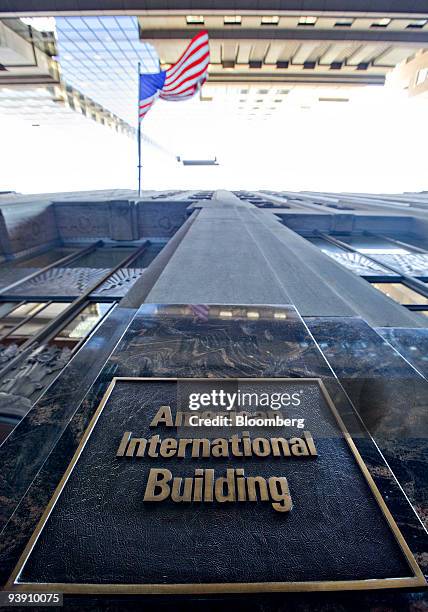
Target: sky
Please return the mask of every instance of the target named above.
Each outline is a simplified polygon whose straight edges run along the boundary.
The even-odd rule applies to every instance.
[[[169,153],[163,152],[144,141],[142,147],[143,189],[247,189],[382,192],[387,193],[428,190],[428,181],[426,145],[428,141],[428,99],[407,98],[406,93],[379,87],[365,87],[347,103],[318,103],[308,108],[286,103],[276,114],[264,119],[250,119],[228,112],[220,104],[209,109],[197,100],[175,103],[158,101],[142,124],[144,133]],[[37,193],[121,188],[134,189],[137,185],[137,142],[82,117],[82,122],[57,127],[47,124],[34,127],[18,118],[0,116],[0,191],[11,190],[23,193]],[[219,166],[186,167],[176,162],[175,155],[191,158],[218,158]]]

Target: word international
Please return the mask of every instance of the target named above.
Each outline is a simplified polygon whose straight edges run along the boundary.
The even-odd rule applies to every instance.
[[[261,437],[251,438],[248,431],[244,431],[242,436],[235,434],[228,438],[217,438],[213,440],[206,438],[169,438],[161,439],[158,434],[145,438],[133,437],[132,432],[126,431],[123,435],[116,453],[117,457],[139,458],[146,457],[155,458],[160,457],[168,459],[173,457],[182,458],[190,457],[194,458],[248,457],[265,457],[269,456],[289,458],[294,457],[316,457],[318,453],[312,436],[309,431],[303,431],[303,437],[284,438],[280,437],[265,438]]]
[[[131,431],[124,431],[115,454],[121,461],[149,459],[191,458],[220,459],[238,457],[240,462],[253,457],[259,458],[274,457],[294,459],[317,458],[318,454],[313,437],[309,431],[303,431],[302,437],[251,437],[249,431],[243,431],[241,435],[235,434],[228,438],[194,438],[168,437],[163,439],[157,434],[147,437],[134,437]],[[292,503],[287,478],[283,476],[271,476],[266,478],[260,475],[246,476],[243,467],[226,468],[226,473],[216,477],[214,469],[208,468],[196,468],[193,476],[174,476],[170,470],[163,467],[150,469],[143,498],[145,502],[161,502],[169,500],[175,503],[186,502],[199,502],[210,503],[270,501],[274,510],[283,513],[291,511]],[[151,427],[165,426],[172,427],[173,419],[169,407],[162,407],[150,424]]]

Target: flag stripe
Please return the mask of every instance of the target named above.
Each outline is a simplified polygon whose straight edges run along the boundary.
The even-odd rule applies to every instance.
[[[186,83],[192,82],[195,84],[199,81],[199,77],[205,73],[206,71],[207,66],[204,66],[203,68],[196,73],[185,78],[180,82],[180,85],[178,85],[170,92],[165,92],[169,94],[173,93],[177,93],[175,94],[181,93],[182,89],[182,87],[186,85]]]
[[[180,75],[181,71],[190,63],[205,53],[209,51],[208,41],[204,42],[198,46],[183,60],[179,63],[174,64],[169,68],[166,71],[165,85],[169,85],[176,77]]]
[[[179,101],[192,98],[206,81],[210,57],[208,32],[202,31],[192,39],[178,61],[168,69],[155,74],[140,74],[139,81],[139,121],[145,116],[158,97],[168,101]]]
[[[179,94],[170,94],[172,95],[164,94],[160,94],[161,99],[165,100],[174,101],[178,101],[187,98],[194,97],[192,96],[196,93],[197,87],[198,86],[192,85]]]
[[[208,36],[207,32],[202,32],[195,36],[192,40],[182,55],[176,63],[174,64],[167,70],[168,76],[172,76],[178,71],[189,56],[198,50],[204,45],[208,45]]]
[[[209,52],[205,52],[205,54],[200,58],[199,58],[185,67],[181,73],[170,83],[164,86],[163,91],[172,91],[176,88],[181,85],[185,76],[189,76],[188,73],[192,74],[192,70],[196,68],[200,68],[202,65],[207,66],[209,62]]]

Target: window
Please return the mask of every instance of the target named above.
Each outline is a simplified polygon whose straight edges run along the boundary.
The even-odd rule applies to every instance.
[[[204,17],[201,15],[190,15],[186,16],[186,23],[189,25],[200,24],[204,24]]]
[[[40,396],[71,358],[74,351],[114,305],[114,303],[89,303],[79,311],[70,314],[72,320],[66,323],[67,319],[57,325],[57,331],[45,335],[43,339],[33,344],[34,336],[52,322],[57,324],[56,318],[71,304],[64,302],[30,302],[24,303],[2,302],[0,306],[0,335],[3,360],[2,368],[19,356],[18,349],[26,342],[30,341],[30,354],[24,353],[23,360],[17,362],[16,383],[12,380],[14,392],[18,397],[22,395],[33,404]],[[3,411],[0,420],[0,443],[22,418],[28,410],[21,402],[17,411],[14,410],[16,403],[11,412]],[[11,394],[11,380],[6,375],[1,384],[1,391]],[[7,413],[7,420],[3,419]]]
[[[401,246],[397,245],[379,237],[363,236],[339,236],[339,239],[347,244],[360,253],[374,256],[386,254],[391,255],[402,255],[410,253],[412,251]]]
[[[0,321],[0,335],[3,336],[10,333],[14,328],[22,324],[25,319],[33,317],[33,316],[47,305],[44,303],[29,302],[21,305],[17,304],[2,304],[1,308],[2,308],[1,314],[3,315]],[[8,309],[8,314],[4,311]]]
[[[303,68],[306,69],[315,69],[316,65],[316,62],[312,61],[305,61],[303,65]]]
[[[249,63],[249,67],[252,69],[257,69],[262,67],[262,61],[260,60],[250,60]]]
[[[374,287],[392,299],[400,304],[407,305],[421,305],[428,304],[428,298],[418,293],[400,282],[394,282],[392,283],[371,283]]]
[[[313,237],[309,237],[311,238],[307,238],[308,241],[317,246],[326,254],[333,253],[346,253],[346,251],[338,246],[331,243],[321,238]]]
[[[391,273],[379,264],[373,262],[365,256],[358,252],[350,252],[338,245],[332,243],[322,238],[314,237],[309,237],[308,241],[320,248],[322,252],[340,264],[354,273],[365,278],[369,281],[371,280],[375,281],[381,276],[389,277]],[[314,204],[325,205],[315,201]],[[344,238],[340,237],[340,241],[344,242]]]
[[[86,337],[94,328],[97,324],[111,308],[113,304],[99,303],[92,303],[87,306],[69,323],[58,333],[53,342],[56,344],[60,343],[61,344],[78,341]]]
[[[311,16],[303,16],[299,18],[298,22],[298,26],[313,26],[315,25],[317,21],[317,17]]]
[[[369,63],[367,62],[362,62],[357,65],[357,70],[367,70],[369,67]]]
[[[342,68],[343,64],[343,62],[332,62],[330,65],[330,69],[335,70],[340,70]]]
[[[385,28],[390,24],[392,20],[389,18],[382,18],[372,23],[371,26],[373,28]]]
[[[9,338],[18,339],[20,338],[25,339],[38,333],[53,320],[61,314],[69,305],[68,303],[51,303],[49,304],[42,304],[43,307],[37,310],[27,322],[21,324],[16,330],[9,334]]]
[[[287,69],[289,66],[289,62],[287,61],[280,60],[276,62],[276,67],[280,69]]]
[[[66,248],[54,248],[37,255],[18,261],[14,262],[7,262],[6,266],[19,267],[42,268],[51,264],[77,251],[76,249]]]
[[[342,265],[372,284],[374,288],[409,310],[425,316],[428,311],[428,298],[425,287],[428,289],[428,282],[423,285],[419,281],[426,281],[428,266],[428,255],[414,252],[411,245],[374,235],[336,235],[339,245],[329,241],[334,238],[311,237],[306,239],[318,247],[327,255]],[[415,286],[407,279],[410,275],[416,281]],[[350,251],[344,245],[349,245]],[[332,204],[323,204],[327,207]]]
[[[279,16],[262,16],[261,21],[261,25],[278,25],[279,23]]]
[[[414,29],[419,29],[424,27],[428,22],[428,20],[426,19],[420,19],[410,22],[407,26],[407,28]]]
[[[157,243],[152,243],[133,261],[126,267],[133,268],[146,268],[162,250],[165,244]]]
[[[99,247],[93,251],[71,262],[67,267],[76,267],[103,268],[105,269],[114,267],[134,252],[136,251],[136,247]]]
[[[224,19],[224,25],[241,25],[242,19],[242,17],[238,15],[233,15],[229,16],[225,16]]]
[[[265,95],[269,93],[269,90],[267,89],[259,89],[257,93],[263,95]]]
[[[23,304],[9,302],[0,304],[0,337],[2,344],[21,344],[38,333],[58,317],[70,306],[70,302],[27,302]],[[72,348],[82,339],[86,337],[111,308],[113,303],[94,303],[87,305],[78,313],[74,317],[64,328],[59,331],[54,339],[47,344],[66,345]]]
[[[428,78],[428,68],[423,68],[418,71],[416,79],[416,86],[418,86],[425,82]]]
[[[336,26],[334,27],[351,27],[354,21],[354,19],[344,17],[346,18],[341,18],[337,19],[334,25]]]
[[[0,319],[2,319],[8,315],[13,309],[17,307],[17,303],[1,303],[0,306]]]

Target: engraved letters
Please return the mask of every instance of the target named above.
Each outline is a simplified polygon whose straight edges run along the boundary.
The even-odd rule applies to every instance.
[[[169,500],[175,503],[192,502],[217,503],[269,501],[276,512],[290,512],[293,506],[286,476],[271,476],[266,478],[262,476],[245,474],[244,467],[227,468],[225,472],[217,475],[214,469],[194,468],[192,476],[175,476],[168,468],[161,467],[150,469],[143,498],[144,502],[161,502]],[[130,431],[125,431],[118,445],[116,456],[126,459],[153,458],[203,459],[236,457],[244,460],[249,457],[312,458],[318,455],[314,440],[309,431],[303,431],[303,437],[251,437],[250,431],[243,431],[242,435],[234,434],[227,438],[177,438],[173,437],[161,438],[158,433],[147,438],[134,437]],[[174,428],[187,423],[187,415],[178,412],[173,418],[170,406],[162,405],[157,411],[150,424],[151,428],[162,426],[168,428]]]

